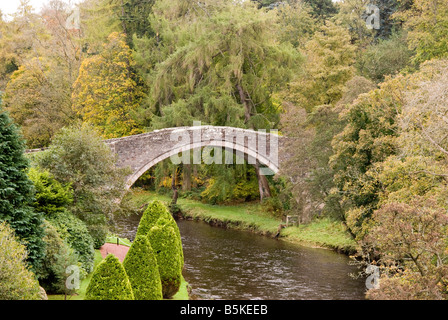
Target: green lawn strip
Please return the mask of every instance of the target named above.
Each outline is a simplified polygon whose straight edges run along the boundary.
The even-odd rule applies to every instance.
[[[179,291],[169,300],[189,300],[188,285],[189,287],[188,281],[187,283],[183,276],[182,275],[180,288]]]
[[[117,243],[117,238],[119,244],[122,245],[130,247],[132,244],[130,240],[125,238],[120,238],[116,236],[112,235],[106,238],[106,243],[118,244]]]
[[[357,250],[357,244],[355,240],[353,240],[347,232],[342,222],[335,221],[326,218],[316,219],[311,223],[298,226],[289,227],[282,230],[281,234],[281,238],[291,242],[313,246],[329,248],[342,253],[351,254]]]

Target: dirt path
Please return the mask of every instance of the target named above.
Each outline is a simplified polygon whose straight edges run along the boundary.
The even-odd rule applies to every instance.
[[[109,253],[114,254],[122,263],[129,249],[129,247],[128,246],[120,245],[110,243],[106,243],[101,247],[100,248],[100,252],[103,258],[105,258]]]

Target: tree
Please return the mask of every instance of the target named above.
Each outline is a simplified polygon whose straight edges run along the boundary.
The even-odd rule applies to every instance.
[[[400,293],[398,298],[417,299],[446,299],[446,285],[448,273],[446,262],[446,228],[448,224],[448,218],[444,209],[437,206],[434,201],[417,197],[408,204],[392,202],[384,205],[374,213],[372,218],[374,225],[364,242],[365,247],[370,248],[373,257],[380,256],[378,263],[383,269],[383,276],[380,288],[368,292],[368,297],[376,299],[393,299],[398,297],[389,295],[396,294],[403,288],[407,288],[407,291]]]
[[[34,274],[29,269],[26,262],[27,258],[26,249],[24,245],[20,244],[20,240],[15,235],[13,229],[9,227],[7,223],[0,221],[0,243],[2,243],[2,249],[0,252],[0,273],[1,277],[0,286],[0,300],[41,300],[39,284]]]
[[[148,84],[151,88],[147,103],[154,115],[151,119],[151,127],[155,128],[190,125],[195,119],[213,125],[224,125],[257,129],[271,129],[277,126],[279,115],[279,109],[273,98],[273,93],[281,88],[292,74],[292,70],[300,59],[298,54],[289,44],[276,42],[279,32],[278,17],[276,10],[267,11],[257,9],[252,2],[235,3],[224,1],[207,1],[203,4],[183,1],[160,1],[154,5],[150,21],[153,29],[158,35],[156,40],[136,41],[136,52],[147,50],[149,41],[157,55],[149,58],[149,62],[139,64],[143,70],[152,70],[147,77]],[[269,190],[265,176],[260,176],[260,199],[269,195]]]
[[[338,12],[337,5],[336,7],[332,0],[304,0],[304,2],[308,4],[312,9],[312,13],[314,17],[322,21],[328,20],[329,19]]]
[[[29,60],[16,71],[12,74],[5,91],[4,98],[5,109],[8,110],[17,123],[21,126],[29,148],[47,146],[56,132],[73,121],[74,115],[71,109],[70,100],[70,87],[71,83],[67,82],[58,66],[52,66],[48,60],[44,58],[34,58]]]
[[[46,245],[45,256],[43,264],[38,273],[40,283],[47,293],[62,293],[66,292],[66,268],[71,265],[78,265],[78,258],[74,251],[64,241],[59,234],[56,228],[47,221],[45,221],[45,235],[43,239]]]
[[[161,279],[163,298],[170,299],[179,290],[181,282],[182,272],[181,248],[179,248],[179,244],[177,240],[177,236],[174,228],[168,225],[155,225],[148,233],[148,239],[156,255]]]
[[[58,181],[64,185],[70,184],[73,190],[73,202],[70,209],[75,215],[86,223],[91,234],[95,241],[95,247],[99,248],[104,243],[107,233],[106,221],[115,212],[120,211],[120,204],[115,200],[121,198],[125,189],[125,180],[128,170],[117,168],[115,164],[115,157],[111,150],[102,140],[97,131],[87,125],[65,128],[56,136],[47,150],[39,153],[35,160],[38,166],[44,170],[48,170],[54,177]]]
[[[85,122],[95,126],[105,138],[112,138],[141,133],[141,128],[137,127],[137,122],[134,117],[143,95],[140,77],[132,71],[133,63],[130,49],[126,44],[123,34],[112,33],[108,38],[101,53],[85,59],[81,65],[79,75],[73,86],[74,87],[72,97],[74,108]]]
[[[141,218],[137,229],[136,236],[143,235],[141,236],[146,236],[151,228],[155,225],[158,219],[162,217],[169,217],[170,214],[164,205],[158,200],[154,200],[149,203],[143,214]]]
[[[404,29],[408,31],[408,45],[411,50],[415,50],[416,54],[413,60],[417,63],[421,63],[429,59],[446,57],[448,53],[448,3],[443,0],[415,0],[404,2],[408,5],[394,15],[395,18],[404,21]]]
[[[0,108],[0,213],[0,220],[7,222],[14,231],[17,237],[25,244],[28,251],[27,259],[34,270],[38,269],[43,257],[44,251],[44,244],[42,240],[44,234],[42,214],[33,210],[32,205],[34,199],[33,188],[33,184],[26,175],[29,165],[28,159],[24,155],[24,143],[15,124],[12,122],[7,113]]]
[[[335,136],[332,142],[334,154],[330,159],[330,165],[335,172],[334,180],[336,188],[334,191],[341,196],[341,203],[345,211],[345,219],[352,233],[362,238],[368,225],[367,221],[378,203],[379,186],[376,179],[366,173],[371,167],[373,163],[383,161],[390,155],[394,154],[397,150],[395,140],[397,133],[396,115],[401,109],[402,88],[403,80],[400,76],[381,85],[380,89],[374,90],[361,96],[345,111],[343,115],[347,123],[342,132]]]
[[[136,300],[162,300],[162,287],[159,270],[156,257],[151,245],[146,236],[139,235],[135,238],[123,262],[123,265],[128,276],[133,290],[134,296]]]
[[[306,61],[304,67],[304,72],[289,83],[287,90],[285,90],[285,99],[310,112],[316,106],[335,103],[342,97],[346,82],[354,76],[355,48],[350,42],[350,37],[347,31],[342,27],[328,20],[314,35],[311,40],[306,43],[303,51],[306,57]]]
[[[411,66],[412,51],[408,49],[405,35],[401,33],[395,33],[385,40],[380,40],[375,44],[370,45],[360,54],[356,64],[360,74],[378,83],[384,81],[385,77],[389,75],[392,76],[404,69]]]
[[[109,254],[96,268],[86,290],[86,300],[134,300],[134,296],[131,285],[125,270],[122,264],[114,254]]]

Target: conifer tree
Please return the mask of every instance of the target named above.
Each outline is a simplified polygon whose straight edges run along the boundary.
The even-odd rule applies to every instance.
[[[134,296],[136,300],[162,300],[162,288],[159,270],[156,257],[151,245],[146,236],[139,235],[135,239],[130,248],[123,262],[123,265],[129,278],[133,290]]]
[[[31,206],[34,199],[33,183],[29,179],[27,175],[29,164],[28,160],[24,155],[24,142],[20,136],[19,131],[6,112],[0,108],[0,221],[6,221],[15,232],[18,238],[25,244],[28,251],[28,261],[35,271],[39,266],[44,254],[44,243],[42,239],[44,235],[43,220],[42,214],[34,211]]]
[[[125,270],[122,264],[114,254],[109,254],[97,267],[94,272],[86,290],[86,300],[134,300],[134,296],[130,282]]]
[[[156,225],[149,230],[148,238],[154,251],[156,252],[157,261],[159,268],[160,275],[162,286],[163,297],[168,299],[173,297],[175,293],[177,293],[180,287],[181,282],[182,270],[181,248],[179,246],[174,228],[168,225]]]

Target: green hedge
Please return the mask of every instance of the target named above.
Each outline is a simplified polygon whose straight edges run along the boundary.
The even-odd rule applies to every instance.
[[[163,298],[161,280],[156,257],[147,236],[138,235],[135,239],[130,248],[123,262],[123,265],[129,278],[133,290],[134,296],[136,300],[160,300]]]
[[[148,206],[144,212],[140,221],[137,229],[136,236],[141,235],[146,236],[150,230],[155,224],[160,217],[172,217],[165,205],[161,201],[155,200],[150,202]]]
[[[168,225],[157,225],[152,227],[148,233],[148,238],[157,258],[162,286],[163,297],[168,299],[178,292],[181,283],[182,267],[181,248],[177,239],[177,235],[173,227]]]
[[[129,279],[123,266],[116,256],[109,254],[97,267],[92,275],[92,277],[86,290],[86,300],[134,300],[134,294]]]

